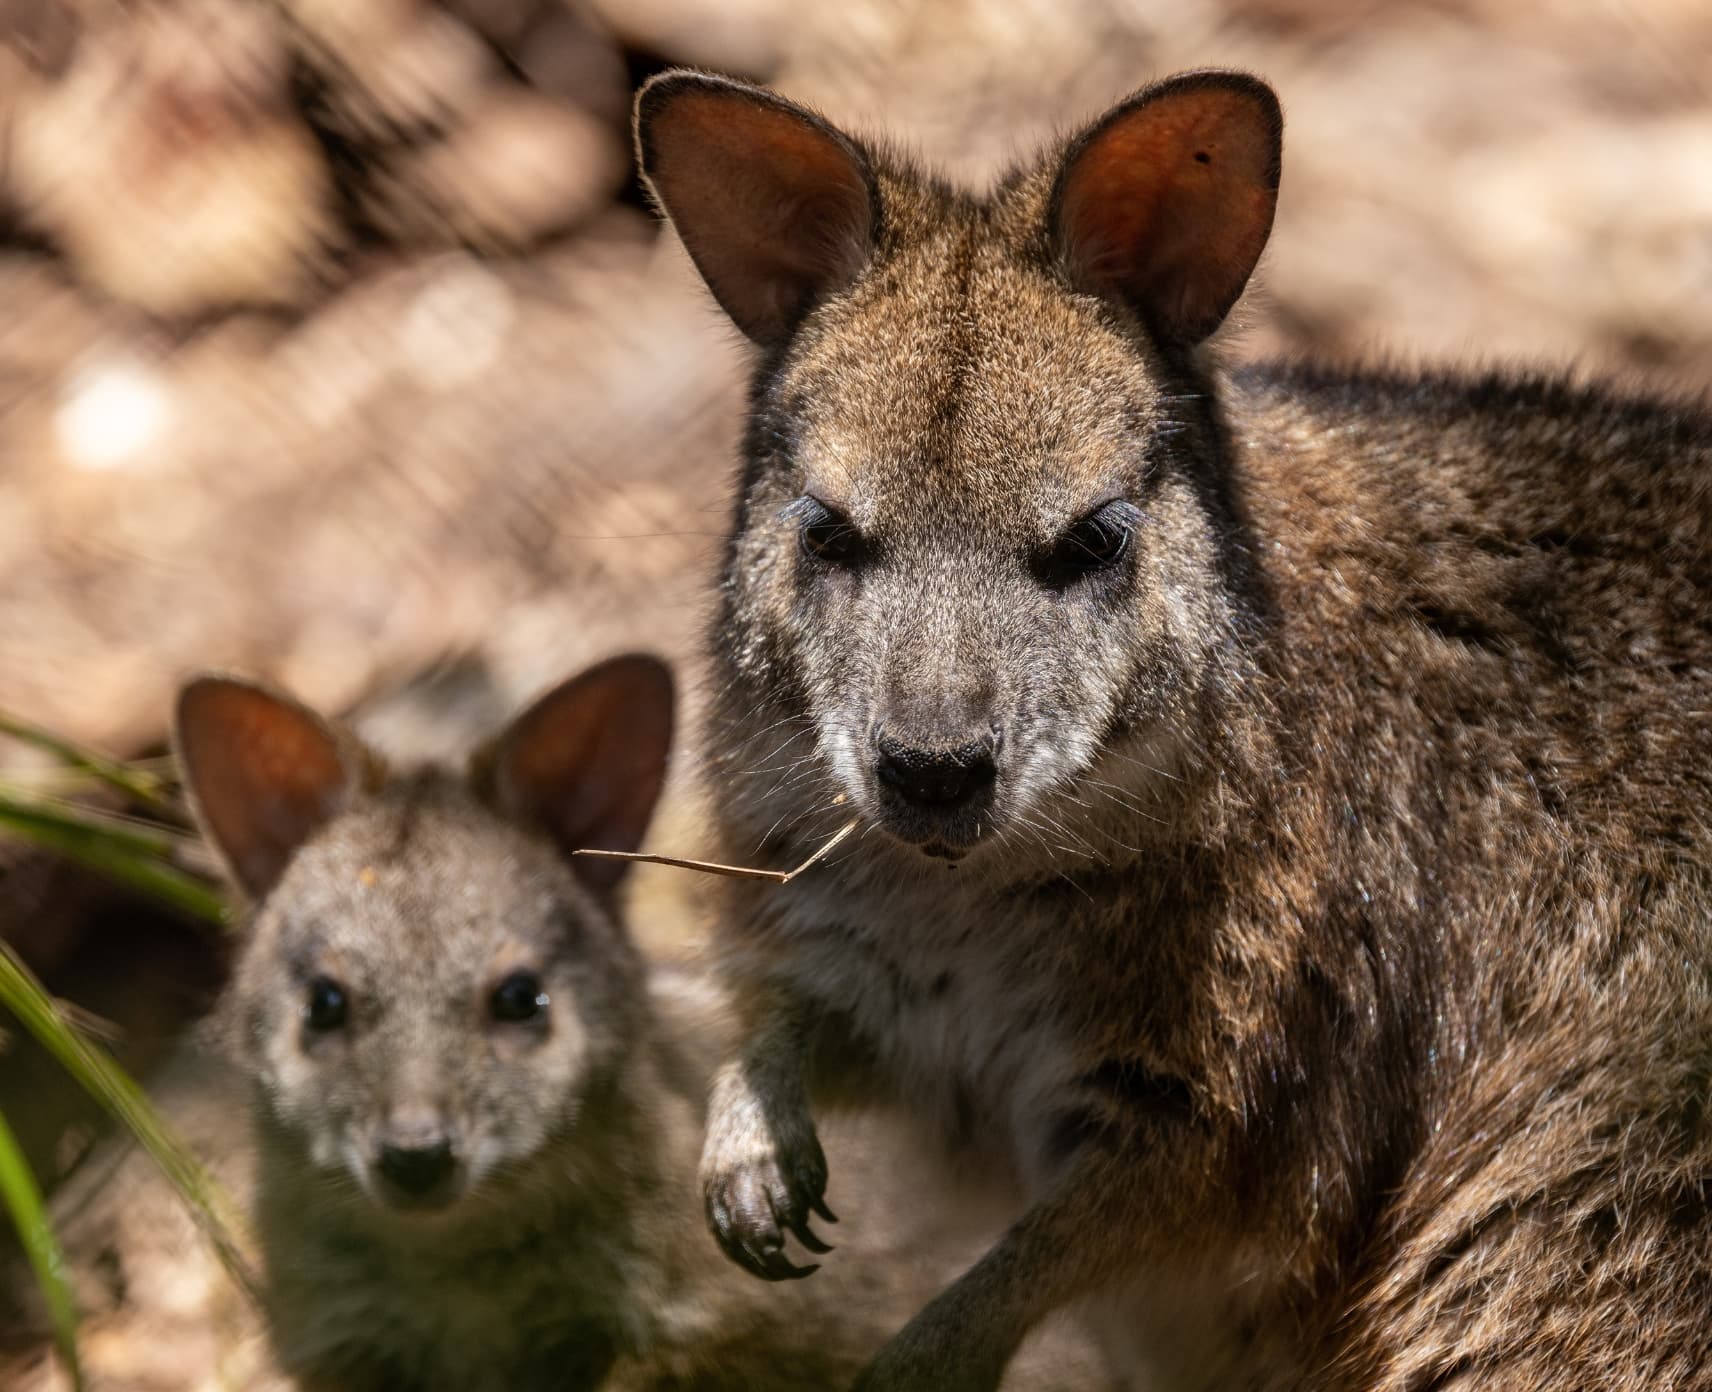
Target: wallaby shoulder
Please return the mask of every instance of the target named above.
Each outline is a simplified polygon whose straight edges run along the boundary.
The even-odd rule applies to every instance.
[[[1712,522],[1703,504],[1712,486],[1706,471],[1712,458],[1712,405],[1708,401],[1625,390],[1556,373],[1496,369],[1469,371],[1342,370],[1302,361],[1245,365],[1223,375],[1224,400],[1239,450],[1281,456],[1278,472],[1296,471],[1301,487],[1310,488],[1329,471],[1339,478],[1364,471],[1378,491],[1388,484],[1399,493],[1399,505],[1432,507],[1439,494],[1458,489],[1471,505],[1492,509],[1494,526],[1534,519],[1556,509],[1596,538],[1645,546],[1648,531],[1661,525],[1674,534],[1680,522],[1699,526],[1681,540],[1712,541]],[[1533,512],[1514,511],[1524,501]]]
[[[1234,373],[1228,395],[1231,462],[1273,636],[1256,642],[1281,701],[1324,716],[1387,718],[1389,733],[1352,743],[1319,776],[1378,777],[1370,761],[1395,760],[1394,786],[1433,784],[1439,796],[1506,781],[1524,802],[1492,818],[1511,828],[1555,819],[1555,836],[1585,843],[1658,835],[1670,844],[1704,840],[1708,765],[1704,691],[1712,660],[1712,417],[1701,404],[1625,395],[1549,377],[1343,374],[1273,367]],[[1450,822],[1436,836],[1479,835],[1473,823]],[[1292,722],[1272,722],[1287,741]]]

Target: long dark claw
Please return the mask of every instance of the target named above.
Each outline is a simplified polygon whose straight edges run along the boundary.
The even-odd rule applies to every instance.
[[[832,1251],[833,1247],[817,1237],[812,1231],[805,1216],[797,1218],[789,1223],[790,1230],[805,1248],[818,1255],[823,1255]]]
[[[757,1274],[770,1281],[800,1280],[812,1274],[820,1268],[818,1263],[801,1266],[794,1264],[779,1251],[771,1255],[764,1266],[760,1268],[753,1268]]]
[[[722,1190],[707,1195],[707,1212],[710,1226],[720,1246],[729,1258],[756,1276],[771,1280],[766,1268],[773,1252],[782,1247],[783,1239],[776,1231],[761,1238],[758,1246],[752,1245],[755,1240],[737,1221],[728,1191]]]
[[[780,1255],[776,1250],[765,1246],[758,1248],[748,1243],[741,1243],[740,1251],[743,1264],[754,1274],[764,1279],[774,1279],[770,1273],[772,1265]]]
[[[759,1278],[774,1281],[792,1279],[796,1269],[784,1255],[784,1238],[775,1230],[756,1236],[741,1236],[734,1234],[731,1242],[726,1248],[729,1255],[748,1271]]]
[[[818,1195],[810,1200],[810,1206],[814,1213],[829,1223],[837,1223],[838,1219],[826,1204],[824,1198]]]

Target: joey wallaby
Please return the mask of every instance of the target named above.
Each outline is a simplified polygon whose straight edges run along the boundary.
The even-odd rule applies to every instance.
[[[702,1169],[709,1221],[729,1254],[763,1277],[795,1276],[790,1236],[812,1243],[827,1166],[807,1107],[821,1085],[886,1090],[948,1146],[1015,1181],[1019,1216],[995,1246],[906,1326],[858,1382],[862,1389],[990,1389],[1025,1329],[1071,1303],[1090,1317],[1125,1385],[1150,1388],[1679,1389],[1712,1386],[1712,420],[1700,411],[1537,379],[1224,368],[1204,345],[1240,295],[1268,237],[1279,179],[1282,121],[1275,94],[1252,76],[1209,70],[1153,84],[981,197],[959,191],[766,90],[686,71],[657,76],[638,97],[638,154],[653,191],[720,305],[759,348],[739,509],[723,577],[712,781],[726,855],[791,863],[856,811],[865,830],[824,867],[781,888],[731,883],[720,921],[726,968],[744,997],[746,1044],[717,1078]]]
[[[942,1274],[894,1252],[813,1299],[777,1306],[700,1240],[695,1165],[710,1061],[700,1027],[667,1010],[614,911],[615,862],[565,856],[575,847],[634,848],[659,792],[671,733],[672,681],[657,661],[633,655],[597,667],[547,693],[474,760],[467,778],[436,768],[393,775],[351,735],[287,698],[246,682],[213,676],[191,681],[179,695],[175,741],[202,826],[255,907],[225,1009],[235,1054],[255,1084],[259,1227],[265,1253],[269,1323],[280,1364],[310,1389],[414,1389],[794,1389],[843,1386],[912,1304],[928,1295]]]

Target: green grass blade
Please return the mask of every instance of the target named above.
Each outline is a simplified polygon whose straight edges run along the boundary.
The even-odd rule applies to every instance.
[[[68,804],[46,804],[33,799],[20,799],[0,788],[0,831],[65,854],[99,873],[200,920],[219,926],[226,921],[226,899],[212,885],[172,864],[170,858],[178,853],[180,834],[166,827],[158,830],[132,823],[118,822],[102,814]]]
[[[74,1389],[82,1389],[83,1383],[78,1354],[75,1306],[66,1280],[64,1260],[39,1188],[12,1130],[0,1113],[0,1196],[11,1216],[50,1314],[59,1352]]]
[[[259,1288],[245,1252],[247,1238],[232,1201],[166,1127],[138,1084],[67,1021],[63,1012],[7,944],[0,942],[0,1001],[88,1092],[97,1098],[140,1142],[182,1197],[232,1279],[254,1300]]]
[[[183,815],[172,796],[169,782],[154,773],[132,766],[0,709],[0,734],[6,735],[43,750],[67,765],[82,771],[133,799],[165,815],[176,817]]]
[[[176,841],[184,834],[170,828],[151,824],[146,821],[0,783],[0,807],[17,816],[21,825],[41,824],[72,833],[84,833],[105,845],[124,852],[165,858],[174,854]]]

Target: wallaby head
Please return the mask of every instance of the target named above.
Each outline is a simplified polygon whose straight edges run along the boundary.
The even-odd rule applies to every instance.
[[[672,679],[656,660],[630,655],[598,666],[546,693],[476,757],[467,778],[432,769],[392,778],[352,735],[291,699],[245,681],[212,675],[189,681],[177,700],[175,743],[201,826],[254,905],[228,1001],[235,1051],[258,1085],[266,1126],[299,1146],[310,1163],[390,1210],[469,1211],[468,1197],[526,1180],[543,1148],[573,1132],[580,1108],[612,1081],[637,1033],[643,992],[640,961],[610,907],[619,863],[567,856],[576,847],[635,848],[661,787],[672,727]]]
[[[719,303],[764,353],[754,393],[744,497],[727,575],[724,650],[736,667],[735,699],[771,724],[795,716],[814,737],[825,778],[809,797],[841,793],[901,841],[946,856],[1021,837],[1083,798],[1078,790],[1118,734],[1137,735],[1143,764],[1126,763],[1120,783],[1172,778],[1225,671],[1241,563],[1229,543],[1233,507],[1219,469],[1218,426],[1194,358],[1241,293],[1270,231],[1279,173],[1282,117],[1272,91],[1256,79],[1232,72],[1187,73],[1145,89],[982,198],[961,194],[774,94],[720,78],[682,72],[655,78],[638,98],[637,132],[643,172]]]

